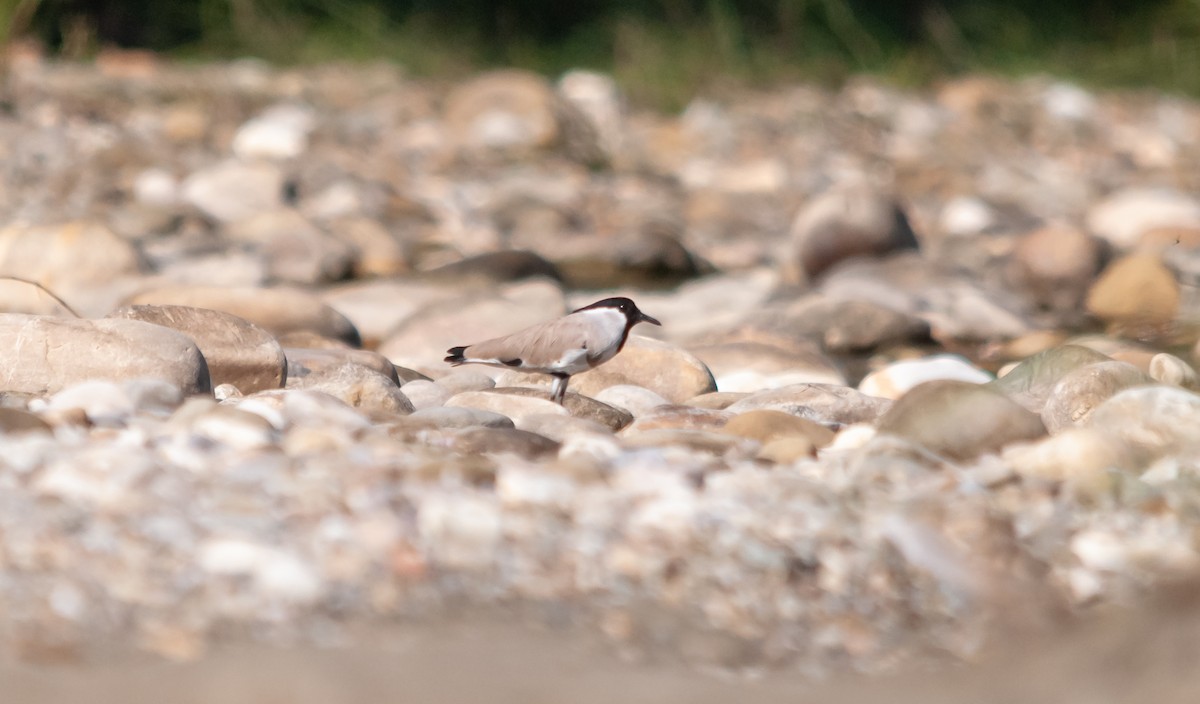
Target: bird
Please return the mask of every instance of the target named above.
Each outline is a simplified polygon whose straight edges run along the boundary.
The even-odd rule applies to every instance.
[[[631,299],[622,296],[604,299],[578,309],[563,317],[531,326],[508,335],[468,345],[449,348],[443,362],[453,365],[478,364],[550,375],[554,380],[551,399],[562,406],[570,377],[605,363],[622,350],[632,328],[642,322],[662,326],[659,321],[641,311]]]

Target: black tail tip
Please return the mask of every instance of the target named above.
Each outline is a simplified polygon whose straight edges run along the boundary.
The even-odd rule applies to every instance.
[[[447,352],[448,356],[444,357],[444,362],[454,365],[462,364],[465,362],[464,353],[467,346],[451,347]]]

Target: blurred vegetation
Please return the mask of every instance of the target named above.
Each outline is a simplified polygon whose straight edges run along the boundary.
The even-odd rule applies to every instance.
[[[1200,96],[1200,0],[773,0],[315,0],[0,0],[0,20],[7,21],[3,32],[26,29],[69,58],[84,55],[102,45],[138,47],[198,58],[252,55],[283,63],[335,60],[393,59],[420,75],[453,76],[488,65],[516,65],[555,74],[571,66],[612,71],[635,98],[676,106],[698,90],[725,81],[757,85],[801,78],[832,83],[859,71],[879,74],[902,84],[918,84],[949,74],[971,71],[1016,74],[1045,71],[1093,85],[1154,87]]]

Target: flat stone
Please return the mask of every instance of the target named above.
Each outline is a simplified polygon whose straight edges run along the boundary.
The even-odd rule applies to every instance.
[[[188,336],[196,343],[207,362],[213,385],[231,384],[245,395],[266,389],[284,387],[288,373],[288,362],[280,345],[271,334],[256,325],[231,314],[209,309],[170,305],[134,305],[120,308],[110,313],[108,317],[143,321],[176,330]]]
[[[724,409],[736,415],[755,410],[776,410],[813,421],[828,426],[846,425],[863,422],[873,423],[883,415],[893,403],[889,400],[865,395],[854,389],[842,386],[821,384],[799,384],[749,395]]]
[[[834,432],[823,425],[801,417],[774,410],[754,410],[735,415],[722,427],[722,432],[755,440],[766,445],[776,440],[787,438],[803,438],[811,448],[821,448],[830,444],[835,436]]]
[[[718,391],[702,394],[687,400],[684,404],[698,408],[705,408],[715,410],[722,410],[752,395],[746,392],[735,392]]]
[[[401,381],[397,369],[386,357],[373,351],[348,348],[336,348],[314,349],[287,347],[283,350],[286,355],[290,376],[300,377],[341,366],[348,363],[358,365],[389,378],[398,385]]]
[[[501,414],[475,408],[463,407],[431,407],[418,409],[407,418],[411,420],[428,421],[437,427],[450,429],[472,427],[513,428],[515,423],[509,418]]]
[[[245,162],[231,159],[207,167],[193,173],[186,178],[182,186],[183,199],[205,215],[219,222],[233,222],[248,218],[258,213],[274,210],[282,205],[284,192],[284,174],[278,166],[264,162]]]
[[[77,383],[91,379],[124,380],[145,377],[158,378],[173,384],[185,394],[210,393],[212,388],[207,365],[200,350],[190,338],[174,330],[136,320],[110,319],[88,320],[0,313],[0,390],[36,394],[50,394]]]
[[[1113,360],[1094,363],[1077,368],[1067,373],[1054,385],[1041,411],[1041,417],[1047,429],[1053,434],[1066,428],[1084,424],[1094,409],[1123,389],[1153,383],[1153,379],[1134,366],[1127,363]]]
[[[638,418],[625,431],[625,435],[646,431],[664,429],[686,429],[712,431],[721,430],[733,415],[724,411],[703,409],[682,405],[666,405]]]
[[[362,342],[356,328],[345,316],[322,302],[315,295],[299,289],[283,287],[261,288],[245,287],[167,286],[140,292],[129,299],[127,304],[177,305],[218,310],[240,317],[263,328],[272,334],[278,336],[297,331],[308,331],[358,347]]]
[[[524,418],[537,414],[548,414],[569,415],[568,410],[544,397],[522,395],[507,393],[497,393],[497,389],[485,391],[467,391],[456,394],[446,401],[444,406],[448,408],[472,408],[500,414],[509,417],[518,428],[523,427]]]
[[[580,394],[567,392],[563,405],[571,416],[600,424],[614,432],[628,425],[633,419],[632,415],[625,411]],[[550,400],[550,394],[542,390],[523,387],[498,387],[488,392],[489,393]]]
[[[439,407],[452,396],[451,392],[434,382],[426,380],[415,380],[402,386],[402,390],[406,396],[417,410]]]
[[[454,440],[454,447],[458,452],[469,455],[480,454],[514,454],[523,458],[533,460],[557,454],[560,443],[533,432],[515,428],[502,428],[474,427],[459,431]]]
[[[917,386],[898,400],[877,424],[879,433],[899,436],[952,459],[963,460],[998,451],[1008,444],[1035,439],[1046,434],[1041,419],[1000,392],[987,386],[958,381],[933,381]]]
[[[347,362],[337,366],[332,366],[304,375],[288,377],[288,388],[314,390],[326,393],[344,402],[351,407],[378,414],[405,415],[413,412],[413,407],[394,379],[358,364]]]
[[[635,418],[645,415],[654,409],[669,402],[660,395],[646,388],[634,385],[618,385],[608,387],[602,390],[595,396],[596,400],[618,408],[623,409],[632,414]]]
[[[693,429],[663,428],[634,433],[621,436],[621,444],[628,448],[682,448],[721,457],[752,457],[759,449],[758,443],[741,438],[716,432]]]
[[[551,439],[559,443],[563,443],[574,437],[585,435],[611,436],[613,432],[611,428],[596,421],[577,417],[554,414],[540,415],[535,414],[524,418],[523,429]]]

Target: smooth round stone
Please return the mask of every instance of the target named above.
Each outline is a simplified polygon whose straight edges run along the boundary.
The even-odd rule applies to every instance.
[[[786,436],[767,441],[759,451],[756,457],[777,464],[789,464],[801,460],[816,458],[818,448],[809,438],[801,436]]]
[[[1041,419],[1000,392],[987,386],[957,381],[934,381],[917,386],[895,402],[877,424],[879,433],[897,436],[923,446],[935,453],[960,461],[995,452],[1011,443],[1030,440],[1043,436],[1046,432]]]
[[[860,257],[881,257],[893,252],[918,248],[918,242],[903,209],[896,200],[866,185],[853,184],[834,187],[810,201],[798,214],[791,228],[791,255],[800,274],[807,279],[814,278],[844,260]]]
[[[129,299],[128,304],[177,305],[219,310],[247,320],[278,336],[297,331],[310,331],[331,339],[340,340],[354,347],[360,346],[361,339],[355,327],[345,316],[323,303],[313,294],[299,289],[283,287],[264,288],[250,287],[225,287],[180,285],[156,288],[136,294]]]
[[[455,86],[446,97],[443,117],[452,140],[459,148],[468,152],[491,152],[526,151],[550,146],[559,136],[556,100],[550,85],[544,78],[531,72],[516,70],[498,70],[485,73]]]
[[[432,381],[418,379],[403,385],[401,389],[416,410],[439,407],[443,405],[452,395],[448,390]]]
[[[473,427],[510,428],[515,427],[511,419],[501,414],[476,408],[462,407],[431,407],[417,410],[407,418],[414,421],[426,421],[437,427],[451,429]]]
[[[307,106],[289,103],[272,106],[240,126],[234,135],[231,146],[233,153],[245,160],[264,159],[291,159],[301,156],[307,149],[308,137],[317,124],[314,110]]]
[[[725,409],[735,415],[755,410],[775,410],[811,420],[828,426],[849,424],[861,422],[873,422],[883,415],[892,404],[890,400],[869,396],[849,387],[820,384],[800,384],[753,394],[730,405]]]
[[[1130,458],[1121,445],[1095,429],[1082,427],[1069,427],[1054,435],[1029,443],[1013,444],[1002,452],[1005,462],[1021,476],[1056,481],[1068,481],[1078,484],[1107,484],[1105,475],[1111,470],[1130,466]]]
[[[452,395],[469,391],[485,391],[495,388],[496,382],[492,377],[474,368],[457,368],[434,381]]]
[[[825,383],[845,385],[845,378],[832,362],[823,354],[815,343],[811,343],[806,350],[787,350],[771,345],[755,342],[728,342],[691,348],[692,352],[708,366],[714,376],[717,388],[723,391],[752,392],[800,383]]]
[[[1041,411],[1041,417],[1048,431],[1054,433],[1066,428],[1083,424],[1095,408],[1120,391],[1127,388],[1152,383],[1154,380],[1132,365],[1115,360],[1095,363],[1075,369],[1063,376],[1051,391]]]
[[[173,305],[134,305],[120,308],[110,313],[108,317],[138,320],[173,329],[187,335],[196,343],[207,362],[213,385],[232,384],[244,393],[282,387],[287,380],[288,362],[280,345],[270,333],[254,324],[230,314],[215,310]]]
[[[1019,237],[1013,251],[1009,273],[1015,285],[1032,297],[1034,301],[1053,310],[1070,311],[1078,309],[1089,286],[1100,269],[1102,252],[1099,240],[1077,228],[1057,226],[1048,226],[1030,232]]]
[[[1137,253],[1119,259],[1111,263],[1095,281],[1088,293],[1086,304],[1088,312],[1104,322],[1155,325],[1159,325],[1172,321],[1179,307],[1180,299],[1180,287],[1173,274],[1155,254]]]
[[[276,429],[285,429],[295,426],[331,427],[353,431],[367,428],[371,422],[362,412],[343,400],[319,390],[295,389],[262,391],[235,401],[224,402],[235,407],[265,417]]]
[[[726,411],[702,409],[683,405],[666,405],[638,418],[624,431],[625,435],[641,432],[664,429],[685,429],[715,431],[722,429],[733,416]]]
[[[735,392],[717,391],[702,394],[687,400],[685,404],[691,406],[698,408],[704,408],[714,410],[723,410],[733,404],[750,396],[750,393],[742,392]]]
[[[571,416],[599,423],[614,432],[630,424],[634,418],[628,412],[580,394],[567,392],[563,405]],[[549,394],[543,390],[520,387],[497,387],[488,393],[517,396],[530,398],[549,399]]]
[[[1179,357],[1166,353],[1158,353],[1151,358],[1148,371],[1150,377],[1162,383],[1180,387],[1194,391],[1200,389],[1200,376],[1193,367]]]
[[[284,208],[279,210],[261,212],[226,226],[223,231],[225,237],[235,243],[250,246],[264,258],[268,278],[271,282],[310,285],[341,280],[349,274],[355,254],[350,244],[338,239],[318,228],[293,209]]]
[[[46,404],[46,413],[57,416],[76,410],[82,411],[89,421],[98,425],[117,425],[126,421],[136,411],[133,401],[120,385],[114,382],[105,380],[88,380],[65,388],[48,398]]]
[[[632,449],[639,448],[671,448],[676,447],[718,456],[752,457],[757,451],[759,447],[758,443],[741,438],[716,432],[693,429],[675,428],[662,428],[629,434],[623,434],[620,440],[622,446]]]
[[[393,379],[361,365],[348,362],[300,376],[293,376],[288,379],[288,389],[304,389],[324,392],[343,401],[351,407],[374,413],[406,415],[413,412],[414,407]]]
[[[665,398],[651,390],[636,385],[615,385],[601,390],[594,398],[599,401],[615,407],[623,409],[630,413],[636,418],[645,415],[659,406],[669,403]]]
[[[183,394],[211,393],[211,384],[207,365],[195,342],[177,331],[135,320],[112,319],[88,320],[0,313],[0,391],[39,394],[54,393],[74,384],[93,379],[122,380],[147,377],[160,379],[177,386]]]
[[[780,411],[770,410],[755,410],[737,414],[725,424],[721,431],[726,433],[758,441],[764,443],[764,447],[776,440],[788,438],[801,438],[811,447],[819,449],[828,445],[834,440],[835,433],[819,423]]]
[[[559,443],[580,434],[590,434],[611,435],[614,431],[607,426],[593,420],[555,414],[539,415],[535,414],[525,417],[523,425],[523,429],[551,439]]]
[[[1088,229],[1108,241],[1121,251],[1134,248],[1143,232],[1160,227],[1191,227],[1200,226],[1200,201],[1193,197],[1173,190],[1142,188],[1128,188],[1113,193],[1091,207],[1087,215]]]
[[[280,437],[278,432],[269,421],[259,415],[234,407],[214,404],[210,407],[186,414],[177,414],[173,422],[182,424],[193,433],[222,445],[240,450],[254,450],[266,448],[278,444]]]
[[[992,375],[974,366],[964,359],[956,355],[938,355],[919,359],[894,362],[881,369],[868,374],[859,384],[858,390],[867,395],[895,400],[919,384],[936,380],[954,380],[975,383],[986,383],[994,380]]]
[[[1200,395],[1176,387],[1160,386],[1143,386],[1125,389],[1114,395],[1094,410],[1085,425],[1124,445],[1141,460],[1160,456],[1169,452],[1195,452],[1200,446]]]
[[[29,226],[13,225],[0,229],[0,276],[12,276],[49,286],[57,295],[64,296],[77,289],[111,285],[116,277],[139,274],[141,268],[139,255],[133,245],[99,222],[73,221],[61,224]],[[37,306],[58,310],[54,305],[43,302]],[[14,287],[6,283],[5,290],[12,291]],[[29,291],[28,296],[39,299]]]
[[[52,429],[51,425],[34,413],[16,408],[0,407],[0,435],[8,435],[35,432],[51,433]]]
[[[911,342],[929,340],[930,328],[927,322],[912,315],[866,300],[842,300],[815,294],[784,304],[768,307],[750,317],[738,334],[766,333],[799,344],[810,341],[816,341],[832,353],[851,353]]]
[[[127,380],[121,383],[122,390],[131,401],[136,413],[164,417],[168,416],[184,402],[184,395],[178,387],[164,380],[155,378],[137,378]]]
[[[348,363],[362,366],[386,377],[399,385],[400,381],[397,368],[385,357],[373,351],[345,348],[332,348],[316,349],[285,347],[283,351],[286,357],[289,376],[302,377],[314,373],[321,373]]]
[[[284,174],[279,167],[262,161],[248,162],[230,159],[199,170],[188,176],[182,184],[182,193],[184,200],[210,218],[219,222],[234,222],[248,218],[258,213],[274,210],[283,205],[284,187]]]
[[[453,445],[454,449],[460,453],[469,455],[486,454],[513,454],[526,459],[533,460],[557,454],[560,446],[559,442],[530,431],[514,428],[473,427],[462,430],[456,434]]]
[[[1055,385],[1069,372],[1086,365],[1112,360],[1109,356],[1089,348],[1078,345],[1062,345],[1038,353],[1022,361],[989,385],[1011,397],[1030,411],[1040,413]]]
[[[458,393],[444,403],[445,408],[469,408],[487,411],[511,418],[516,427],[520,428],[524,426],[524,418],[540,414],[570,415],[568,410],[545,397],[498,393],[496,389],[485,391],[469,391]]]
[[[48,290],[32,282],[14,279],[0,279],[0,312],[66,317],[73,318],[78,316],[67,305]]]

